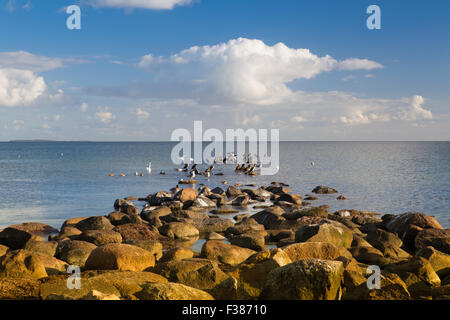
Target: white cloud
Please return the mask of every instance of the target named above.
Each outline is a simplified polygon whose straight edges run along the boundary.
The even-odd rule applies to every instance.
[[[78,59],[68,58],[55,58],[43,56],[35,55],[31,53],[24,51],[16,51],[14,52],[0,52],[0,68],[9,68],[29,70],[35,72],[39,72],[52,70],[63,67],[65,63],[86,63],[87,61]]]
[[[140,108],[138,108],[135,113],[138,117],[146,119],[149,118],[150,115],[149,112],[145,111]]]
[[[101,7],[124,8],[131,9],[135,8],[138,9],[161,10],[169,10],[173,9],[176,5],[185,5],[190,4],[193,0],[87,0],[85,1],[95,7]]]
[[[96,113],[95,112],[95,117],[101,122],[105,124],[107,124],[111,122],[111,121],[115,119],[115,117],[111,112],[107,111],[100,111]]]
[[[47,91],[47,87],[43,78],[36,75],[31,70],[5,69],[0,69],[0,106],[10,107],[23,106],[27,106],[32,104]]]
[[[180,90],[206,103],[231,104],[235,103],[272,104],[289,100],[293,93],[286,85],[296,79],[310,79],[321,73],[333,70],[355,70],[360,69],[367,70],[382,67],[379,63],[365,59],[349,59],[342,61],[338,61],[327,55],[320,57],[312,53],[307,49],[298,49],[290,48],[281,42],[272,46],[266,45],[262,40],[239,38],[227,42],[211,46],[195,46],[168,57],[155,57],[151,54],[143,56],[138,66],[146,69],[157,74],[161,86],[175,81],[181,83]]]
[[[88,103],[85,102],[84,101],[80,107],[80,109],[82,112],[86,112],[88,108]]]
[[[422,106],[424,102],[424,98],[422,96],[416,95],[411,100],[411,104],[400,112],[398,117],[402,120],[409,121],[413,121],[427,119],[432,119],[433,117],[432,112],[423,108]]]
[[[24,121],[22,120],[13,120],[12,125],[13,123],[13,128],[16,130],[20,130],[24,128]]]
[[[61,119],[61,115],[57,114],[53,116],[53,120],[56,122],[60,120]]]

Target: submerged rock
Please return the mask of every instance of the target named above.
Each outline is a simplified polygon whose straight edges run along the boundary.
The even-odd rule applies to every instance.
[[[330,187],[324,186],[316,186],[312,191],[313,193],[320,194],[330,194],[337,193],[339,192],[335,189]]]

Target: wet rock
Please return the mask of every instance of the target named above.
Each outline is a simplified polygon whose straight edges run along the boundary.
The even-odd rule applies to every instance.
[[[207,289],[211,289],[228,277],[219,267],[217,263],[206,259],[194,258],[190,258],[182,260],[176,261],[175,260],[162,263],[158,263],[156,267],[152,269],[152,271],[165,277],[171,282],[181,283],[191,287],[204,290]]]
[[[123,213],[131,215],[137,215],[139,214],[138,210],[132,202],[127,200],[121,199],[116,199],[114,205],[115,210],[117,210]]]
[[[242,191],[237,188],[233,187],[234,186],[229,186],[226,192],[228,199],[233,199],[241,195],[242,195]]]
[[[332,221],[324,221],[316,225],[304,226],[297,230],[295,237],[295,242],[328,242],[340,246],[347,248],[351,247],[351,244],[353,240],[353,232],[343,225],[339,223]]]
[[[379,250],[371,246],[365,246],[361,247],[353,247],[349,249],[355,259],[360,262],[370,264],[374,264],[378,265],[383,258],[383,253]]]
[[[159,240],[164,241],[169,239],[161,235],[153,230],[148,226],[144,224],[124,224],[126,225],[121,225],[114,228],[113,230],[121,235],[122,241],[139,240]]]
[[[381,229],[376,229],[367,233],[366,240],[374,247],[382,251],[388,246],[399,247],[401,247],[403,243],[399,237],[398,237],[394,234]]]
[[[199,230],[191,224],[179,222],[174,222],[166,224],[159,228],[159,231],[161,234],[173,239],[187,239],[197,237],[199,236]]]
[[[149,201],[150,206],[159,206],[164,202],[171,201],[173,197],[173,196],[170,192],[160,191],[150,196]]]
[[[340,299],[341,295],[341,285],[343,281],[343,276],[344,270],[343,263],[339,261],[334,261],[314,259],[303,259],[273,270],[268,274],[267,281],[261,294],[260,299],[281,300],[333,300]]]
[[[142,223],[142,222],[141,218],[137,215],[133,214],[126,214],[122,212],[116,211],[110,213],[107,218],[109,219],[111,223],[115,226],[131,223]]]
[[[79,222],[75,225],[76,228],[84,232],[84,231],[91,230],[112,230],[114,227],[111,223],[106,217],[102,216],[94,216],[85,219]]]
[[[293,241],[294,241],[295,237],[295,233],[291,230],[287,229],[288,230],[266,230],[267,234],[266,238],[266,242],[277,242],[283,239],[289,239]]]
[[[194,201],[192,205],[192,207],[202,208],[206,209],[208,208],[212,208],[216,207],[216,203],[205,196],[199,195]]]
[[[427,228],[442,229],[442,227],[434,218],[423,213],[417,212],[408,212],[397,216],[389,221],[386,225],[387,230],[391,232],[397,233],[402,238],[409,225],[415,225],[421,228],[425,229]]]
[[[284,213],[281,215],[288,220],[295,220],[302,217],[306,216],[313,217],[318,217],[327,218],[329,214],[329,213],[325,208],[321,207],[312,207],[308,208],[302,208],[302,209]]]
[[[347,198],[345,196],[341,195],[336,198],[338,200],[347,200]]]
[[[122,243],[122,237],[120,233],[110,230],[87,230],[80,235],[72,236],[71,239],[75,240],[79,240],[89,242],[95,244],[96,246],[100,246],[111,243]]]
[[[248,295],[254,299],[259,297],[267,279],[269,272],[275,269],[286,265],[292,262],[288,255],[280,249],[271,249],[266,251],[257,253],[254,254],[234,268],[228,273],[233,277],[238,280],[243,289]]]
[[[1,257],[7,253],[9,249],[7,246],[1,245],[0,246],[0,257]]]
[[[30,241],[25,245],[24,249],[36,253],[44,254],[49,256],[53,256],[55,255],[58,244],[56,241]]]
[[[242,285],[238,280],[233,277],[229,277],[224,280],[216,286],[208,291],[213,296],[215,300],[248,300],[253,299],[246,291]]]
[[[12,279],[0,279],[0,300],[37,300],[39,297],[40,282],[35,279],[21,279],[16,278]]]
[[[227,195],[226,194],[225,190],[221,189],[223,188],[217,187],[213,189],[212,188],[211,193],[216,194],[223,196]]]
[[[271,198],[272,194],[271,192],[267,191],[262,188],[258,188],[260,189],[242,189],[241,191],[248,194],[252,200],[254,200],[263,201]]]
[[[235,224],[232,220],[218,217],[212,217],[209,219],[198,219],[194,220],[191,222],[201,233],[212,232],[223,232]]]
[[[155,260],[160,260],[163,254],[163,246],[161,242],[154,240],[128,240],[124,243],[139,247],[151,253],[155,258]]]
[[[55,257],[61,260],[66,262],[70,265],[76,265],[84,268],[85,263],[87,259],[90,254],[97,246],[91,243],[83,241],[71,240],[66,240],[59,243],[56,250]]]
[[[248,214],[242,213],[244,214],[238,214],[233,217],[233,221],[234,220],[238,223],[247,218],[250,218],[250,215]]]
[[[107,244],[93,250],[86,261],[85,268],[88,270],[117,270],[140,271],[144,270],[155,265],[155,257],[149,252],[141,248],[132,245],[124,244]]]
[[[251,255],[255,253],[255,251],[237,246],[225,243],[221,241],[214,240],[206,241],[202,248],[200,257],[215,260],[220,262],[224,264],[234,266],[244,261]]]
[[[249,231],[261,231],[265,230],[264,225],[260,224],[253,219],[252,218],[248,218],[241,221],[230,227],[225,231],[225,235],[229,236],[230,235],[237,235],[245,233]]]
[[[415,240],[415,247],[417,251],[425,247],[430,246],[434,247],[435,249],[447,254],[450,254],[450,229],[425,229],[417,233]]]
[[[44,265],[37,255],[29,251],[25,250],[14,250],[8,252],[0,258],[0,278],[29,278],[36,279],[43,278],[48,276]]]
[[[212,296],[208,293],[204,291],[187,286],[182,284],[174,283],[150,283],[143,286],[143,290],[135,294],[141,300],[214,300]]]
[[[44,239],[40,237],[34,235],[27,231],[22,230],[11,227],[7,227],[2,231],[0,233],[0,244],[8,247],[12,250],[23,249],[27,243],[27,242],[32,241],[43,241]]]
[[[255,231],[248,231],[245,233],[237,235],[230,237],[229,241],[230,241],[231,244],[257,251],[261,251],[265,249],[265,235],[268,234],[264,231],[253,230]]]
[[[61,229],[61,231],[56,238],[56,240],[61,240],[66,238],[70,238],[72,236],[78,235],[82,234],[82,231],[72,226],[66,226]]]
[[[330,194],[337,193],[339,192],[335,189],[330,187],[324,186],[316,186],[312,191],[313,193],[320,194]]]
[[[267,229],[281,229],[281,225],[286,219],[280,215],[284,214],[284,210],[280,207],[277,206],[275,207],[268,208],[253,215],[252,214],[252,219],[263,225]]]
[[[240,212],[236,209],[230,208],[217,208],[219,209],[212,210],[211,213],[216,214],[232,214]]]
[[[170,215],[173,211],[167,206],[163,206],[159,207],[145,207],[141,212],[140,216],[143,220],[150,221],[155,218],[160,218],[164,216]]]
[[[223,236],[215,232],[210,232],[206,234],[205,237],[206,240],[223,240],[227,239]]]
[[[300,195],[296,195],[287,193],[283,193],[277,198],[277,202],[286,202],[298,205],[302,205],[302,199]]]
[[[287,194],[291,192],[291,190],[287,188],[282,186],[273,185],[265,188],[265,190],[266,190],[274,194],[279,195]]]
[[[69,226],[74,227],[76,226],[76,224],[90,217],[75,217],[77,218],[72,218],[65,220],[65,221],[62,226],[61,229],[65,229],[64,228]]]
[[[67,263],[56,258],[55,257],[44,254],[39,253],[35,253],[36,257],[41,261],[48,275],[50,276],[52,275],[65,274],[67,269],[69,265]]]
[[[244,207],[248,205],[249,203],[250,197],[247,195],[239,195],[233,199],[232,204],[234,206],[240,206]]]
[[[294,243],[282,248],[292,261],[307,259],[334,260],[342,256],[349,258],[353,257],[350,252],[341,246],[337,246],[331,243],[323,242],[304,242],[302,243]]]
[[[305,196],[304,200],[311,201],[319,200],[318,199],[318,197],[313,195],[309,195]]]

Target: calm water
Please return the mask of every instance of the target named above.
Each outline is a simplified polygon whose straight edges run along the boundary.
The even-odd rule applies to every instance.
[[[184,173],[176,172],[169,158],[174,143],[147,143],[33,142],[0,143],[0,228],[17,223],[35,221],[47,223],[58,228],[66,218],[81,216],[105,215],[112,211],[114,199],[129,196],[145,196],[151,193],[173,187],[180,178],[186,178]],[[435,216],[444,227],[450,227],[450,143],[446,142],[284,142],[280,144],[280,172],[275,176],[264,176],[252,177],[234,174],[234,165],[217,166],[218,172],[222,171],[226,176],[212,176],[208,181],[202,176],[198,181],[212,187],[219,186],[224,179],[230,184],[243,183],[268,184],[273,181],[287,182],[293,192],[305,195],[318,185],[328,185],[336,188],[349,199],[338,202],[336,195],[322,196],[315,204],[329,204],[332,210],[341,209],[355,209],[388,213],[402,213],[408,211],[421,211]],[[144,172],[147,161],[152,161],[153,174],[140,177],[134,175],[135,171]],[[127,177],[118,177],[119,173],[126,173]],[[115,173],[116,177],[109,177],[108,173]],[[167,175],[158,174],[163,169]],[[311,161],[316,162],[314,167],[310,166]]]

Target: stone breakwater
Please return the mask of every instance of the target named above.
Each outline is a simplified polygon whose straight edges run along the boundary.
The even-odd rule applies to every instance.
[[[261,187],[236,185],[225,188],[189,187],[151,194],[144,198],[116,199],[113,211],[106,216],[93,216],[67,219],[59,231],[43,223],[25,223],[8,227],[0,231],[0,299],[27,299],[146,300],[279,299],[292,300],[307,299],[398,300],[421,299],[450,299],[450,229],[445,229],[431,216],[416,211],[397,215],[345,210],[330,213],[326,206],[312,206],[313,201],[323,194],[338,193],[335,189],[323,186],[314,188],[311,194],[304,197],[291,193],[286,184],[274,182],[270,185]],[[79,266],[81,287],[71,290],[67,284],[73,275],[67,273],[68,266]],[[376,266],[380,269],[379,288],[369,289],[370,267]],[[133,201],[141,201],[146,204],[140,212]],[[192,248],[200,239],[204,241],[200,251]],[[243,213],[248,207],[255,214]]]

